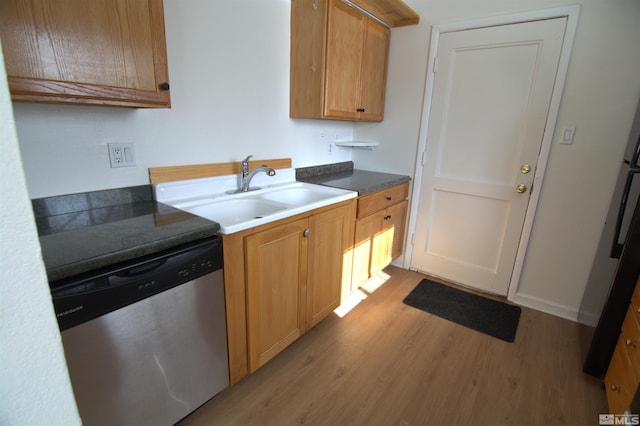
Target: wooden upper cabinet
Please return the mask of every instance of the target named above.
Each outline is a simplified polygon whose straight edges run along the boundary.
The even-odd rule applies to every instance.
[[[387,66],[390,37],[390,33],[389,29],[368,18],[365,45],[365,53],[363,57],[360,104],[364,110],[360,114],[361,119],[369,121],[382,121],[384,114],[384,107],[386,87]]]
[[[14,100],[40,102],[97,104],[104,105],[170,108],[170,102],[163,6],[162,0],[4,0],[0,4],[0,30],[10,90]]]
[[[359,121],[383,121],[390,33],[389,29],[339,0],[293,0],[291,12],[291,59],[290,118],[316,118]]]

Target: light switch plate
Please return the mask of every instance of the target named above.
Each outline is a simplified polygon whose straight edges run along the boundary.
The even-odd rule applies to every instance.
[[[111,168],[126,167],[136,166],[136,161],[134,145],[133,143],[109,143],[108,148]]]
[[[574,138],[576,129],[576,126],[566,126],[561,129],[560,138],[560,144],[565,144],[569,145],[573,143]]]

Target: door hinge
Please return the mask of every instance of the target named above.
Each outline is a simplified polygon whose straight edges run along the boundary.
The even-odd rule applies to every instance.
[[[415,233],[412,233],[411,236],[411,245],[415,245]]]
[[[437,70],[438,59],[437,55],[435,58],[434,56],[432,71],[435,74]]]
[[[424,150],[422,153],[421,162],[421,164],[424,168],[425,164],[425,156],[426,152]]]

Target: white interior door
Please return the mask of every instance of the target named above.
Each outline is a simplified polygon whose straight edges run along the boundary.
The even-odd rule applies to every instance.
[[[543,137],[561,52],[567,19],[557,18],[537,21],[445,33],[440,35],[435,66],[424,166],[421,179],[411,268],[481,290],[502,295],[507,294],[524,222]]]

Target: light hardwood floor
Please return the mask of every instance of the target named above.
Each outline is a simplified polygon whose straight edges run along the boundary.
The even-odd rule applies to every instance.
[[[598,425],[598,413],[607,413],[606,398],[600,381],[582,373],[579,324],[523,307],[515,342],[509,343],[460,326],[403,304],[402,300],[424,276],[391,266],[384,271],[390,278],[344,317],[330,316],[255,373],[218,395],[181,422],[184,426],[207,425],[533,425]]]

